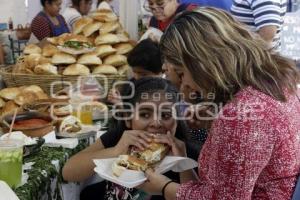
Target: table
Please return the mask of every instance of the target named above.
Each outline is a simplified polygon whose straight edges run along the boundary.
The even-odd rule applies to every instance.
[[[27,172],[29,176],[27,183],[24,185],[15,189],[15,193],[16,193],[20,200],[60,200],[64,199],[63,197],[62,186],[64,183],[61,172],[62,172],[62,168],[68,158],[80,151],[86,147],[90,144],[89,138],[80,140],[79,145],[74,149],[66,149],[61,147],[57,148],[49,147],[42,147],[41,151],[27,158],[24,158],[24,163],[34,162],[32,169]]]

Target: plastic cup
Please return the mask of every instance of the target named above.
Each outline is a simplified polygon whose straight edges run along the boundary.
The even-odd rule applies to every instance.
[[[8,139],[10,140],[1,140],[0,143],[0,180],[2,180],[6,182],[11,188],[15,188],[16,187],[21,183],[22,173],[22,169],[23,147],[23,142],[19,140],[12,140]]]

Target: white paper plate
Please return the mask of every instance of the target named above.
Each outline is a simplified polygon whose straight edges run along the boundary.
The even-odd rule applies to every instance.
[[[71,133],[73,134],[67,133],[59,132],[55,134],[60,137],[71,138],[80,138],[89,137],[95,135],[96,135],[97,131],[99,131],[101,129],[101,125],[92,125],[94,126],[86,125],[82,125],[82,130],[80,132],[76,133]]]
[[[143,172],[131,170],[126,170],[118,177],[114,176],[112,170],[112,166],[113,162],[118,158],[112,158],[108,159],[95,159],[94,162],[96,166],[93,170],[102,178],[117,184],[128,188],[133,188],[141,184],[146,181],[146,178]],[[181,157],[168,156],[155,168],[156,172],[161,173],[161,174],[171,170],[175,172],[181,172],[190,169],[192,169],[198,166],[197,162],[189,158]]]

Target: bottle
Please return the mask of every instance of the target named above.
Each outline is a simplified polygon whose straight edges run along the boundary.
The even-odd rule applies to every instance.
[[[13,30],[13,22],[11,17],[10,17],[8,22],[9,30]]]

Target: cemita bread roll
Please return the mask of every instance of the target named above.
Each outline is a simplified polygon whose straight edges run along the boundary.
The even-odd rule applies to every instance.
[[[73,33],[77,35],[78,34],[82,32],[84,28],[84,27],[93,22],[93,19],[88,17],[84,17],[78,20],[74,23],[73,32]]]
[[[149,147],[143,151],[134,151],[129,155],[120,155],[117,160],[113,163],[112,168],[113,174],[116,176],[120,176],[126,168],[127,169],[141,171],[145,171],[150,167],[159,162],[166,156],[169,150],[169,148],[166,144],[151,143]]]
[[[76,63],[76,58],[73,56],[69,54],[60,52],[53,55],[55,56],[52,57],[52,61],[50,61],[54,64],[71,64]]]
[[[95,53],[87,53],[89,54],[85,54],[81,56],[80,56],[77,62],[78,64],[91,65],[98,65],[102,64],[102,62],[100,58],[96,56],[98,55]]]
[[[104,34],[114,32],[120,27],[120,23],[116,21],[117,22],[110,22],[103,24],[104,25],[100,28],[99,33],[100,34]]]
[[[41,48],[34,44],[30,44],[28,45],[27,45],[24,49],[23,53],[26,54],[41,54],[42,52]]]
[[[130,68],[129,65],[125,64],[127,65],[124,65],[120,67],[118,67],[118,73],[121,75],[127,75]]]
[[[95,23],[91,23],[85,26],[83,32],[85,34],[83,35],[87,37],[92,35],[94,32],[98,31],[103,24],[100,22],[93,22]]]
[[[90,73],[89,68],[81,64],[73,64],[69,66],[63,71],[63,75],[89,75]]]
[[[22,91],[14,100],[15,103],[21,106],[25,104],[28,104],[33,102],[39,99],[38,95],[36,93],[32,92],[28,92]]]
[[[118,33],[117,36],[120,42],[128,42],[129,40],[129,35],[125,32],[121,32],[123,33]]]
[[[120,155],[116,161],[112,164],[112,168],[113,174],[114,175],[118,177],[127,169],[141,171],[146,171],[148,167],[148,166],[147,162],[141,159],[139,159],[133,156],[127,155]]]
[[[95,51],[96,55],[100,57],[101,58],[105,57],[106,56],[113,54],[117,52],[116,48],[115,50],[111,45],[101,45],[97,47],[96,47]]]
[[[91,17],[96,20],[102,22],[113,22],[118,20],[118,19],[117,15],[110,10],[100,10],[91,14]]]
[[[58,74],[57,67],[49,63],[46,64],[38,65],[34,68],[34,72],[37,74],[46,75],[56,75]]]
[[[133,46],[129,43],[122,43],[114,45],[114,47],[117,51],[116,54],[123,55],[129,53],[133,48]]]
[[[10,101],[6,102],[6,103],[2,110],[2,116],[13,113],[17,108],[17,111],[19,111],[22,109],[13,101]]]
[[[11,87],[13,88],[6,88],[1,90],[0,93],[0,97],[6,100],[14,100],[18,94],[19,95],[21,92],[21,90],[20,89],[16,87]]]
[[[27,92],[35,92],[33,93],[43,92],[42,88],[36,85],[31,85],[29,86],[23,86],[23,88],[21,88],[23,89],[19,88],[24,91]]]
[[[93,74],[116,74],[118,73],[117,69],[113,66],[109,65],[101,65],[97,66],[95,69],[94,67]]]
[[[59,52],[58,48],[56,46],[49,44],[48,44],[44,46],[42,54],[44,57],[51,57],[55,54]]]
[[[127,64],[127,57],[122,55],[111,55],[107,57],[104,60],[104,64],[109,65],[115,66],[116,67]]]
[[[115,44],[120,42],[118,36],[114,34],[108,33],[109,34],[104,34],[99,36],[95,39],[95,43],[96,45],[109,44]]]
[[[3,108],[5,106],[5,102],[1,97],[0,99],[0,108]]]

